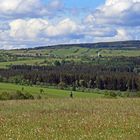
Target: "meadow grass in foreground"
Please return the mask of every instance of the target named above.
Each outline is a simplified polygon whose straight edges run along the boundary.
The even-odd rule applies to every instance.
[[[63,99],[52,99],[50,98],[45,100],[19,101],[0,101],[0,139],[3,140],[140,140],[140,99]]]

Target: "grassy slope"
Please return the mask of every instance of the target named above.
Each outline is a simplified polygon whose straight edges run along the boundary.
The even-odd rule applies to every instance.
[[[42,63],[45,59],[50,63],[55,61],[55,59],[53,58],[48,58],[47,55],[53,54],[51,55],[57,56],[63,58],[68,57],[66,56],[71,56],[74,61],[80,61],[81,56],[92,56],[96,57],[97,56],[97,52],[100,51],[101,55],[104,57],[111,56],[109,57],[123,56],[127,56],[131,57],[140,56],[140,50],[120,50],[102,49],[92,49],[76,47],[71,47],[73,48],[69,48],[49,49],[31,50],[28,51],[18,50],[4,51],[13,55],[18,54],[22,54],[20,55],[25,54],[23,55],[28,54],[26,55],[32,54],[34,55],[38,53],[43,55],[45,57],[46,55],[46,58],[32,58],[24,57],[28,59],[26,60],[15,61],[5,62],[0,62],[0,68],[6,68],[8,65],[13,64],[29,64],[33,65],[37,64],[44,65],[48,65],[46,64],[42,64]],[[76,58],[72,57],[74,56],[78,57]],[[0,52],[1,54],[1,50]],[[67,60],[69,60],[68,58]]]
[[[93,99],[95,100],[89,99],[46,99],[48,100],[20,101],[8,101],[0,102],[0,137],[2,140],[15,139],[26,140],[24,139],[37,140],[97,140],[118,140],[116,139],[123,140],[140,140],[140,99]]]
[[[97,55],[97,51],[101,50],[102,55],[105,56],[140,56],[140,50],[122,50],[108,49],[104,48],[106,49],[100,49],[90,48],[92,49],[84,48],[77,47],[73,47],[71,48],[66,48],[52,49],[52,48],[50,49],[30,50],[27,52],[21,50],[17,50],[9,51],[10,53],[15,54],[34,54],[38,53],[45,54],[52,54],[60,56],[68,56],[75,55],[73,56],[89,55],[87,56],[93,55]]]
[[[70,94],[70,91],[64,90],[54,89],[42,88],[38,86],[39,87],[35,86],[32,87],[28,86],[24,86],[14,84],[0,83],[0,92],[4,92],[5,91],[10,92],[14,92],[18,90],[22,90],[23,86],[24,88],[24,91],[27,92],[28,92],[32,94],[40,94],[40,89],[43,89],[44,91],[43,95],[46,97],[51,97],[55,98],[53,97],[59,98],[57,97],[64,98],[68,98]],[[96,93],[88,93],[78,92],[74,92],[74,97],[77,98],[87,98],[85,97],[90,98],[94,98],[103,97],[103,95],[99,94],[95,92]]]
[[[26,65],[31,64],[29,65],[34,64],[35,66],[36,63],[40,63],[44,61],[44,59],[38,59],[34,58],[34,59],[31,60],[31,59],[24,60],[16,61],[2,62],[0,62],[0,68],[5,68],[9,66],[10,65],[14,65],[17,64],[15,65],[28,64]]]

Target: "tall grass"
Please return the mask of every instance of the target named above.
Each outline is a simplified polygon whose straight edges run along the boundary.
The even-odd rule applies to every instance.
[[[123,140],[140,140],[140,99],[45,99],[47,100],[13,101],[4,101],[0,102],[0,139],[5,140],[11,139],[12,140],[73,140],[118,140],[116,139]]]

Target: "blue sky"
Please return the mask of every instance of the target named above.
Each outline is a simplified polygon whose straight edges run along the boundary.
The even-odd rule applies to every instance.
[[[82,8],[80,7],[84,8],[85,7],[90,8],[94,8],[94,9],[98,6],[104,3],[104,0],[65,0],[64,3],[67,7],[75,7]]]
[[[140,0],[24,0],[1,0],[0,9],[0,49],[23,48],[40,46],[47,45],[59,44],[82,43],[89,43],[107,41],[134,40],[140,40]]]
[[[98,6],[104,3],[106,1],[104,0],[61,0],[64,4],[66,7],[76,7],[80,8],[83,7],[94,8],[94,9]],[[45,0],[43,1],[47,4],[50,0]]]

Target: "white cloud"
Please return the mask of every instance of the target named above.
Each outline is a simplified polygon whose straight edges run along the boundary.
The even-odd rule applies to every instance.
[[[48,6],[50,9],[59,9],[63,8],[63,3],[59,0],[51,0]]]
[[[0,7],[0,17],[5,18],[13,18],[26,16],[24,17],[28,16],[26,17],[38,16],[44,13],[45,14],[47,12],[40,0],[1,0]]]
[[[59,24],[52,25],[54,24],[48,22],[47,20],[43,19],[33,19],[25,20],[21,19],[15,20],[10,23],[10,36],[14,38],[25,39],[30,39],[50,37],[55,37],[66,36],[70,35],[76,31],[77,30],[77,26],[75,22],[67,18],[61,21],[57,23]]]
[[[100,37],[95,36],[94,41],[97,42],[106,42],[114,41],[118,41],[122,40],[120,41],[133,40],[134,39],[133,36],[130,35],[129,32],[128,33],[125,29],[119,28],[117,30],[116,28],[116,33],[117,31],[116,35],[115,35],[111,37],[108,36]]]
[[[129,26],[139,26],[140,24],[140,0],[106,0],[105,4],[101,6],[94,12],[88,16],[87,16],[86,20],[89,22],[93,22],[92,21],[96,22],[96,24],[110,24],[114,25]]]
[[[140,39],[140,0],[107,0],[102,6],[98,7],[95,11],[91,13],[84,19],[85,12],[82,8],[82,12],[78,18],[75,14],[71,15],[68,12],[70,11],[62,4],[63,0],[51,0],[45,5],[43,4],[43,0],[0,0],[0,42],[1,40],[0,48],[16,48],[38,46],[55,44],[68,43],[79,43],[107,41],[129,40],[134,39]],[[83,16],[84,21],[81,21],[81,16]],[[76,7],[73,9],[77,10]],[[65,11],[67,13],[62,13]]]
[[[18,19],[13,21],[10,23],[10,36],[14,38],[27,39],[33,39],[41,36],[41,35],[44,31],[48,25],[48,24],[47,20],[41,19],[32,19],[26,20],[22,19]]]
[[[117,28],[117,33],[112,39],[111,37],[112,41],[126,40],[130,40],[134,38],[125,30],[126,29],[120,28],[118,30]]]
[[[66,19],[65,19],[61,21],[56,25],[52,25],[47,28],[46,32],[49,37],[62,36],[66,35],[64,36],[66,36],[76,32],[76,31],[78,27],[76,23],[68,18]]]
[[[42,16],[42,17],[45,16],[55,15],[56,13],[58,14],[60,9],[64,7],[63,6],[60,0],[52,0],[47,4],[43,3],[43,0],[0,0],[0,18],[7,19],[12,18],[10,19],[23,18],[34,18]]]

